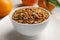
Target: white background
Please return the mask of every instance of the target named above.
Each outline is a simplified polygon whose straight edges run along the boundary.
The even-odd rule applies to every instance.
[[[49,22],[49,23],[46,28],[43,32],[42,31],[40,35],[39,33],[39,36],[37,40],[60,40],[60,21],[53,16],[52,16]],[[21,35],[18,35],[20,34],[16,32],[15,33],[14,28],[9,19],[9,16],[7,16],[1,20],[0,23],[0,40],[22,40],[19,38],[22,38]],[[16,7],[20,6],[21,1],[19,0],[12,0],[13,4],[13,9],[18,8]],[[23,39],[25,40],[24,37]]]

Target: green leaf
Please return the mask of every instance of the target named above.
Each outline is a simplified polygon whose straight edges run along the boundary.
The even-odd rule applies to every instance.
[[[48,0],[48,2],[49,2],[55,5],[55,6],[60,7],[60,3],[56,0]]]

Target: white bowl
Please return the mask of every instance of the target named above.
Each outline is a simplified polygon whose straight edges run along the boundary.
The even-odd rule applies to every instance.
[[[24,7],[20,7],[14,10],[10,13],[10,20],[11,20],[13,25],[16,30],[17,31],[21,34],[27,36],[32,36],[36,35],[42,31],[43,30],[44,30],[48,23],[50,16],[50,12],[45,9],[40,7],[42,9],[47,11],[49,15],[49,18],[41,23],[37,24],[22,24],[17,22],[12,19],[12,15],[16,10],[24,8],[34,8],[31,6],[26,6]]]

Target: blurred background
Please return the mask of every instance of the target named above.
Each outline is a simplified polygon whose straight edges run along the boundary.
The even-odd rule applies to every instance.
[[[58,16],[59,14],[58,13],[60,13],[60,0],[0,0],[0,19],[5,17],[5,16],[9,15],[10,12],[14,9],[22,6],[38,6],[38,7],[41,7],[46,9],[51,12],[54,16]],[[56,12],[59,12],[56,14]],[[57,15],[58,14],[58,15]]]

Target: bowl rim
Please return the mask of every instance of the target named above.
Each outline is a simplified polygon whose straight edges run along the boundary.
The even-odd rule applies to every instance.
[[[50,19],[51,13],[47,10],[41,7],[31,6],[22,6],[24,7],[19,7],[11,11],[9,15],[10,19],[11,20],[15,23],[21,25],[38,25],[42,24],[46,22]],[[17,10],[24,8],[34,8],[34,7],[43,9],[44,10],[47,12],[48,12],[49,16],[48,19],[47,19],[44,21],[40,23],[34,24],[25,24],[19,23],[13,20],[12,17],[13,13]]]

